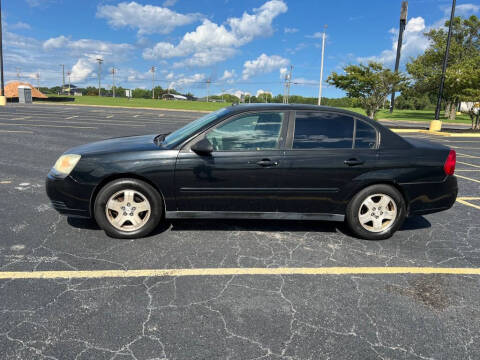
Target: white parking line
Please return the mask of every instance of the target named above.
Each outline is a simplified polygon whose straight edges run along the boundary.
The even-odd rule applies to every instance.
[[[73,116],[72,116],[65,118],[65,120],[74,119],[72,118],[77,118],[80,116],[75,115]]]

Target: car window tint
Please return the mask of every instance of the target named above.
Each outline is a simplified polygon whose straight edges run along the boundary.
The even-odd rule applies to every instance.
[[[296,116],[294,137],[293,144],[293,149],[311,149],[334,148],[352,148],[353,136],[354,119],[350,116],[337,113],[319,112],[297,112]]]
[[[220,125],[207,133],[206,137],[213,146],[215,151],[232,151],[261,150],[274,149],[278,148],[279,141],[284,114],[282,113],[270,112],[272,113],[253,113],[238,117]]]
[[[355,148],[365,148],[374,149],[376,145],[376,141],[377,137],[376,130],[371,126],[363,121],[357,120],[356,127]]]

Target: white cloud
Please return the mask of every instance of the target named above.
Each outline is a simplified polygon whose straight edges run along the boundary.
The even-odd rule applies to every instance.
[[[174,6],[177,2],[179,0],[166,0],[163,2],[163,6],[165,7],[169,7]]]
[[[180,74],[175,77],[176,79],[169,84],[168,88],[174,88],[178,90],[179,89],[187,87],[198,87],[204,84],[206,80],[206,75],[202,73],[196,73],[196,74],[188,76],[184,75],[185,74]]]
[[[263,94],[271,95],[272,97],[272,93],[270,91],[262,90],[264,89],[259,89],[258,91],[257,89],[256,96],[257,97],[258,97]]]
[[[416,17],[410,19],[407,23],[404,34],[404,38],[402,48],[401,60],[404,64],[410,57],[414,57],[424,52],[429,47],[429,40],[425,37],[424,33],[427,29],[424,19],[421,17]],[[357,62],[363,62],[374,61],[382,63],[386,65],[391,65],[395,62],[398,39],[398,29],[391,29],[389,33],[392,33],[392,45],[391,49],[383,50],[379,56],[361,57],[357,58]]]
[[[109,60],[114,61],[120,61],[126,58],[128,53],[132,51],[134,47],[132,45],[124,43],[117,44],[98,40],[88,39],[73,40],[63,35],[53,38],[52,38],[45,41],[42,46],[45,51],[62,51],[74,56],[82,56],[86,54],[91,53],[104,56],[108,55]]]
[[[265,54],[261,54],[258,58],[254,60],[250,60],[245,62],[242,74],[242,79],[246,80],[256,75],[261,74],[268,73],[273,71],[279,69],[281,73],[285,67],[289,64],[289,60],[285,59],[280,56],[276,55],[269,56]]]
[[[235,70],[230,70],[232,71],[225,70],[222,76],[219,80],[227,80],[232,79],[235,75]]]
[[[312,39],[322,38],[323,33],[321,32],[315,32],[315,33],[310,35],[306,35],[307,38],[314,38]]]
[[[95,68],[95,59],[91,57],[86,57],[78,60],[72,68],[71,73],[71,82],[82,82],[88,78],[93,72]]]
[[[138,34],[151,34],[156,33],[165,34],[169,33],[177,27],[192,23],[199,18],[199,14],[180,14],[166,7],[150,5],[142,5],[133,1],[129,3],[123,2],[116,5],[100,5],[97,10],[97,17],[107,19],[108,23],[114,28],[128,27],[134,29],[138,29]]]
[[[285,27],[284,29],[284,33],[297,33],[299,30],[300,29],[294,28]]]
[[[32,27],[28,24],[20,21],[12,25],[9,25],[8,27],[13,30],[30,30],[31,28]]]
[[[455,10],[455,16],[460,16],[467,17],[480,11],[480,5],[468,3],[466,4],[456,5]],[[451,6],[445,6],[443,7],[442,7],[445,14],[445,16],[449,16],[451,11]]]
[[[46,50],[56,49],[64,47],[68,44],[70,40],[66,37],[62,35],[55,38],[51,38],[44,42],[42,47]]]
[[[270,0],[264,4],[259,8],[253,10],[253,14],[245,13],[239,18],[228,18],[225,25],[219,25],[207,19],[192,32],[186,33],[180,42],[176,45],[166,42],[159,42],[152,48],[147,48],[143,53],[143,57],[148,60],[165,58],[182,57],[190,56],[188,59],[175,65],[178,67],[185,66],[207,66],[224,60],[231,57],[235,54],[237,48],[251,42],[254,38],[262,36],[267,36],[273,33],[272,23],[275,17],[287,11],[287,7],[283,0]]]

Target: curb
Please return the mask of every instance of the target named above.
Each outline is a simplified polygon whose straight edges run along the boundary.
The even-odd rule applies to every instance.
[[[476,137],[480,138],[480,133],[458,133],[442,132],[426,130],[416,129],[398,129],[392,128],[390,130],[396,133],[419,133],[438,136],[449,137]]]

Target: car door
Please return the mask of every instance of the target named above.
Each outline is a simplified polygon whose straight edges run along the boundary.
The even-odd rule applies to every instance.
[[[285,155],[285,159],[282,163],[283,174],[279,186],[283,191],[279,195],[279,211],[286,212],[317,213],[335,213],[349,201],[345,197],[361,178],[362,174],[370,171],[376,167],[378,135],[374,127],[350,115],[341,112],[327,111],[297,111],[290,119]]]
[[[276,193],[279,177],[282,171],[279,166],[283,158],[284,134],[286,130],[286,112],[280,111],[259,111],[235,115],[197,137],[180,151],[177,159],[175,175],[176,198],[178,211],[243,212],[272,212],[277,211]],[[213,152],[206,155],[199,155],[191,150],[191,146],[206,138],[213,146]]]

